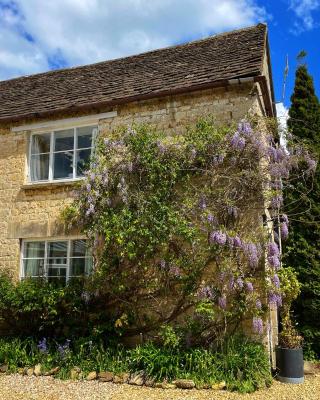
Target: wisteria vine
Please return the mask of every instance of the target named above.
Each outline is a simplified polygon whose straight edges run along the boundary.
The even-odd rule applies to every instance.
[[[92,278],[90,300],[100,293],[118,317],[125,315],[128,322],[124,334],[132,335],[142,332],[151,335],[163,322],[179,324],[186,337],[192,336],[194,341],[210,342],[226,332],[227,327],[237,326],[244,318],[251,318],[254,333],[261,334],[267,329],[265,314],[270,305],[282,306],[281,283],[277,273],[281,265],[281,240],[286,240],[289,233],[289,218],[283,211],[283,189],[293,177],[313,175],[316,165],[308,151],[291,137],[285,149],[262,123],[252,126],[248,121],[241,121],[237,128],[219,127],[210,119],[203,119],[183,134],[169,137],[149,126],[134,126],[129,129],[107,133],[98,139],[95,155],[80,187],[74,202],[65,213],[66,220],[81,227],[91,240],[96,256],[96,271]]]

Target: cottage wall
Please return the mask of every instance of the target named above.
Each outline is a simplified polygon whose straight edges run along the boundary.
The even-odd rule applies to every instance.
[[[26,131],[15,133],[11,131],[10,127],[0,128],[0,270],[8,271],[14,279],[19,279],[20,271],[20,248],[22,239],[59,238],[66,236],[60,217],[61,212],[67,204],[72,203],[74,185],[69,183],[53,183],[34,185],[27,185],[27,160],[30,132]],[[219,124],[229,124],[237,122],[249,114],[264,115],[264,110],[261,93],[256,84],[249,83],[233,85],[226,87],[193,92],[186,94],[166,97],[150,100],[138,101],[118,106],[112,109],[117,111],[117,116],[99,121],[99,132],[106,136],[115,128],[130,125],[134,123],[149,123],[173,135],[181,133],[188,124],[195,123],[199,118],[210,114],[214,116]],[[62,118],[74,117],[74,115],[63,115]],[[252,223],[256,225],[256,218]]]
[[[30,132],[26,131],[17,133],[12,132],[9,127],[0,129],[0,268],[10,272],[14,278],[19,279],[20,251],[20,240],[26,238],[40,238],[61,237],[65,236],[59,216],[62,209],[73,200],[73,185],[64,183],[51,183],[31,186],[26,184],[27,158]],[[213,89],[180,95],[145,101],[138,101],[117,107],[117,116],[99,121],[99,130],[104,136],[117,127],[134,123],[150,123],[172,134],[179,134],[184,130],[186,125],[194,122],[200,117],[210,114],[214,115],[219,123],[229,123],[239,120],[252,110],[259,113],[258,99],[252,84],[231,86],[226,88]]]

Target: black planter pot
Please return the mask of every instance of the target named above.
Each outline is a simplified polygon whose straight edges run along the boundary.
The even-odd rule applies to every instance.
[[[276,361],[277,365],[278,373],[277,379],[282,382],[289,383],[302,383],[304,380],[304,369],[303,352],[302,348],[293,349],[278,347],[276,351]]]

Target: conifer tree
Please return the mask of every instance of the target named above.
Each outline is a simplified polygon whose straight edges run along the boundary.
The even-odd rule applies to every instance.
[[[295,305],[293,310],[298,323],[298,327],[304,336],[306,348],[312,350],[320,356],[320,169],[319,162],[313,180],[306,175],[297,181],[293,181],[291,187],[285,194],[285,204],[287,213],[291,218],[291,227],[289,239],[284,244],[284,259],[286,264],[295,268],[302,286],[301,295]],[[316,159],[320,159],[320,105],[315,93],[312,77],[308,73],[307,66],[301,63],[302,58],[306,55],[303,51],[297,59],[301,62],[296,71],[294,92],[291,97],[291,106],[289,110],[288,128],[294,135],[299,137],[308,144]]]

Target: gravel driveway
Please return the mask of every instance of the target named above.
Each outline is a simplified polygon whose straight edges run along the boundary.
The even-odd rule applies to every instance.
[[[320,400],[320,375],[312,376],[308,376],[303,384],[297,385],[284,384],[274,381],[271,388],[251,394],[242,395],[225,391],[199,390],[158,389],[143,387],[139,387],[128,385],[118,385],[111,383],[104,383],[96,381],[63,381],[49,377],[29,377],[16,374],[8,375],[0,374],[0,399],[3,400],[217,400],[222,399],[275,400]]]

